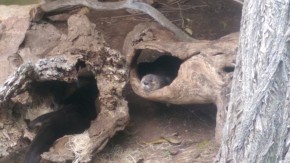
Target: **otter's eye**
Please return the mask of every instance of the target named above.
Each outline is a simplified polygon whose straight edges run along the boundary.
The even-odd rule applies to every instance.
[[[144,85],[148,85],[150,83],[146,81],[143,82]]]

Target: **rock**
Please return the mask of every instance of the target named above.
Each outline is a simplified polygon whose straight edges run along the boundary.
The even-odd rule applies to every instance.
[[[35,62],[36,61],[41,58],[43,58],[55,47],[59,44],[62,33],[54,26],[51,24],[45,23],[47,24],[36,24],[32,25],[31,29],[28,30],[26,34],[24,47],[22,51],[24,62],[31,61]]]
[[[10,66],[16,70],[22,63],[23,65],[23,60],[21,56],[17,53],[15,53],[13,54],[9,56],[8,56],[7,60],[8,59]]]
[[[30,23],[29,18],[29,11],[32,6],[22,6],[24,7],[16,6],[0,6],[0,18],[1,22],[0,39],[0,69],[3,70],[0,75],[0,83],[3,83],[6,78],[15,70],[10,68],[11,67],[8,61],[8,57],[14,55],[18,50],[25,37],[26,32],[29,27]]]
[[[171,148],[170,150],[169,148],[169,153],[172,155],[177,155],[179,153],[179,149],[177,148]]]
[[[29,18],[30,16],[29,14],[30,10],[36,6],[36,4],[32,5],[27,5],[23,6],[15,5],[8,5],[10,6],[4,5],[0,5],[0,20],[4,20],[12,17],[25,18]]]

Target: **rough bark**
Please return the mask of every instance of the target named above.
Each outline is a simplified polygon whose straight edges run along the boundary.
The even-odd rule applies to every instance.
[[[290,33],[289,29],[290,21],[290,6],[289,1],[254,0],[256,1],[245,1],[244,4],[239,48],[233,80],[227,120],[223,133],[224,135],[222,144],[216,162],[240,162],[254,163],[277,162],[283,160],[289,163],[289,157],[287,158],[289,151],[289,138],[290,134],[289,129],[290,120],[289,116],[290,108],[290,103],[289,99],[290,91],[289,72],[290,60],[289,55],[290,47],[289,43]]]
[[[224,71],[225,67],[234,67],[236,49],[237,47],[238,33],[232,34],[221,38],[221,39],[213,41],[183,42],[177,41],[172,34],[159,26],[153,24],[147,25],[142,24],[135,27],[133,31],[129,33],[125,41],[123,50],[130,68],[130,83],[135,93],[147,99],[168,103],[177,104],[196,104],[215,103],[217,107],[216,138],[219,142],[225,118],[225,112],[227,105],[227,95],[230,85],[232,73]],[[165,53],[180,58],[183,62],[179,68],[177,76],[169,85],[157,90],[148,92],[142,89],[140,79],[137,74],[138,58],[144,55],[149,58],[154,55],[154,51],[165,54]],[[150,49],[149,53],[145,51]]]

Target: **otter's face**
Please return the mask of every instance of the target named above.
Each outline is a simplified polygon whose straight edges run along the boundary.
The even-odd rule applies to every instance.
[[[148,91],[153,91],[161,88],[169,84],[170,83],[170,79],[167,77],[162,76],[153,74],[147,74],[149,75],[145,75],[141,80],[141,86],[143,90]]]

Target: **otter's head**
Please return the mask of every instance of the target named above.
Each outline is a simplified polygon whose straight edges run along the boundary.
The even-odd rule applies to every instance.
[[[167,85],[171,82],[169,77],[164,76],[160,75],[150,74],[148,74],[143,77],[142,76],[141,82],[141,86],[143,90],[148,91],[153,91],[161,88]]]

